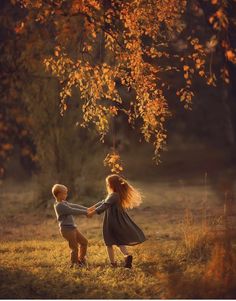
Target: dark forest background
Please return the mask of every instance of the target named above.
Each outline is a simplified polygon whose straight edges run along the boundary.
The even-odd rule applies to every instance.
[[[0,2],[0,18],[1,22],[0,37],[1,41],[0,52],[1,67],[0,72],[1,83],[0,92],[0,159],[2,184],[9,180],[18,182],[37,181],[39,191],[37,202],[44,203],[50,196],[50,188],[54,182],[63,182],[70,187],[72,196],[79,193],[85,197],[92,197],[102,190],[101,183],[110,170],[103,166],[103,160],[109,150],[114,145],[121,156],[125,170],[124,175],[134,180],[151,181],[177,181],[183,179],[187,182],[203,181],[207,174],[209,180],[220,193],[234,190],[236,155],[236,68],[232,62],[226,60],[221,48],[216,48],[209,56],[208,66],[217,76],[216,86],[207,86],[200,77],[193,82],[194,94],[192,110],[186,110],[171,88],[166,92],[172,114],[166,125],[168,134],[166,150],[161,154],[162,163],[157,166],[152,159],[153,147],[144,142],[138,132],[130,128],[124,117],[120,114],[111,123],[111,130],[102,144],[93,128],[85,129],[77,125],[81,114],[78,94],[75,89],[68,109],[62,118],[60,114],[59,105],[60,84],[57,79],[45,72],[41,59],[45,55],[52,54],[55,41],[48,39],[48,32],[40,33],[32,24],[32,31],[26,36],[18,36],[16,26],[26,12],[18,6],[6,0]],[[185,26],[192,32],[196,31],[202,43],[206,45],[215,33],[208,20],[211,13],[206,1],[199,1],[201,10],[194,11],[194,1],[190,1],[185,18]],[[236,49],[235,16],[235,1],[228,7],[229,25],[229,37],[232,47]],[[174,53],[184,50],[186,36],[179,36],[169,45]],[[182,78],[170,73],[165,75],[174,87],[180,85]],[[227,66],[230,82],[226,83],[221,79],[219,70],[223,66]],[[121,87],[120,92],[124,98],[127,97]],[[166,65],[168,61],[162,60],[161,64]]]
[[[236,0],[188,0],[186,10],[179,23],[181,31],[174,21],[174,28],[167,33],[169,59],[166,55],[149,60],[163,66],[162,81],[169,83],[169,88],[164,91],[172,116],[165,123],[167,138],[159,165],[152,159],[155,153],[154,145],[145,142],[139,128],[143,120],[138,118],[135,130],[129,125],[127,116],[121,111],[109,121],[110,130],[102,143],[96,128],[90,123],[88,127],[81,128],[83,98],[78,88],[66,99],[67,109],[61,117],[61,90],[63,85],[57,77],[45,71],[44,57],[58,59],[58,44],[67,45],[69,56],[76,59],[81,57],[78,39],[84,28],[78,25],[90,18],[80,12],[81,3],[97,5],[96,0],[0,0],[0,208],[1,212],[0,227],[1,238],[0,297],[8,299],[99,299],[236,299],[236,208],[235,204],[236,180]],[[110,266],[103,240],[102,226],[104,215],[96,215],[89,219],[85,216],[75,216],[77,227],[89,241],[87,267],[69,269],[70,252],[67,243],[60,235],[53,205],[51,186],[58,182],[67,185],[69,189],[68,201],[87,206],[97,203],[105,197],[105,178],[111,171],[102,161],[114,149],[120,156],[124,170],[120,173],[142,192],[143,200],[141,206],[128,211],[129,215],[144,232],[147,239],[144,243],[128,248],[133,256],[133,269],[125,269],[123,255],[116,249],[117,269]],[[88,71],[100,70],[111,59],[105,45],[101,27],[93,41],[91,65],[97,67]],[[211,85],[206,84],[206,78],[197,75],[203,70],[195,67],[195,62],[203,58],[197,54],[197,60],[187,59],[193,48],[187,40],[190,35],[200,40],[194,45],[207,53],[205,73],[211,81]],[[185,8],[185,0],[130,0],[124,1],[114,0],[115,3],[140,3],[145,6],[147,16],[151,15],[146,3],[157,5],[157,11],[166,12],[159,4],[168,3],[167,11],[177,3]],[[190,74],[194,96],[191,105],[175,93],[186,85],[184,68],[196,68],[194,75]],[[115,85],[125,105],[136,99],[117,81]],[[174,66],[181,72],[172,72],[169,67],[176,54],[185,59]],[[113,0],[98,0],[102,5],[100,18]],[[159,105],[160,98],[149,98],[148,104]],[[123,31],[117,29],[122,41],[126,38]],[[70,18],[73,14],[73,3],[75,7],[75,18]],[[127,14],[129,18],[134,12],[130,9]],[[29,4],[22,8],[18,2]],[[152,28],[158,18],[153,17]],[[148,17],[143,24],[150,24]],[[139,82],[142,87],[144,75]],[[38,22],[37,17],[46,22]],[[95,8],[92,13],[97,17]],[[139,10],[136,15],[139,22]]]

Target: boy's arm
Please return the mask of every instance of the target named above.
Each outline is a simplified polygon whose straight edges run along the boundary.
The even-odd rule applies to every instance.
[[[58,206],[57,210],[60,215],[87,215],[87,207],[86,209],[78,208],[73,208],[68,205],[62,204],[58,205]]]
[[[73,203],[66,202],[69,206],[73,208],[86,209],[87,211],[87,207],[85,207],[85,206]]]
[[[108,208],[119,200],[119,195],[117,193],[113,193],[109,195],[108,195],[106,199],[102,202],[102,204],[95,209],[95,212],[98,214],[100,214],[107,210]]]

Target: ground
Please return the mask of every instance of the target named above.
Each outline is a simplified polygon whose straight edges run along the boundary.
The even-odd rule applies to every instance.
[[[143,230],[147,237],[147,241],[140,245],[130,248],[134,256],[133,268],[131,270],[123,268],[123,259],[117,248],[116,252],[119,268],[110,268],[102,238],[102,216],[95,216],[90,219],[83,217],[76,218],[79,230],[89,239],[88,258],[88,267],[79,269],[69,269],[69,250],[67,244],[60,235],[54,215],[52,201],[45,210],[34,208],[35,197],[33,184],[27,184],[16,186],[2,183],[1,188],[2,192],[0,201],[1,219],[0,225],[1,237],[0,294],[1,298],[44,299],[121,299],[128,298],[132,299],[199,298],[236,298],[235,279],[232,275],[229,282],[226,278],[215,279],[211,274],[213,266],[213,275],[217,274],[219,263],[213,263],[221,258],[215,259],[214,254],[216,240],[210,240],[208,220],[218,220],[223,213],[223,202],[212,188],[203,181],[199,181],[192,185],[187,185],[182,181],[173,183],[159,182],[136,182],[135,185],[140,188],[144,196],[143,204],[138,208],[129,211],[130,215]],[[235,242],[233,239],[229,257],[235,262]],[[222,254],[229,252],[223,248]]]

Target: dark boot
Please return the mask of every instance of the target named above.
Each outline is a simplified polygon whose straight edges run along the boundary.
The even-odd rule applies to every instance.
[[[127,268],[132,268],[132,264],[133,256],[131,255],[128,255],[128,257],[127,255],[125,259],[125,263],[124,267]]]

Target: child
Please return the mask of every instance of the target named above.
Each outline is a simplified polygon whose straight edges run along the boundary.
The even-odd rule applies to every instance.
[[[59,225],[61,235],[67,240],[69,244],[69,248],[71,249],[71,268],[74,266],[80,267],[85,265],[85,259],[87,248],[88,242],[86,238],[79,232],[73,219],[72,215],[87,215],[87,208],[83,206],[75,204],[69,203],[66,201],[68,190],[66,186],[59,184],[55,184],[52,188],[52,193],[55,198],[54,208]],[[78,243],[80,247],[79,251],[79,258],[78,255]]]
[[[106,177],[106,185],[108,194],[106,199],[96,204],[88,209],[88,215],[89,217],[95,214],[95,213],[100,214],[105,211],[105,215],[103,225],[103,235],[112,268],[117,266],[114,255],[113,245],[117,245],[125,257],[125,263],[124,267],[128,268],[132,268],[132,255],[128,251],[126,247],[127,245],[132,246],[144,242],[146,239],[144,234],[140,228],[131,220],[125,209],[132,208],[140,205],[141,201],[141,194],[129,184],[125,179],[118,175],[114,174]]]

